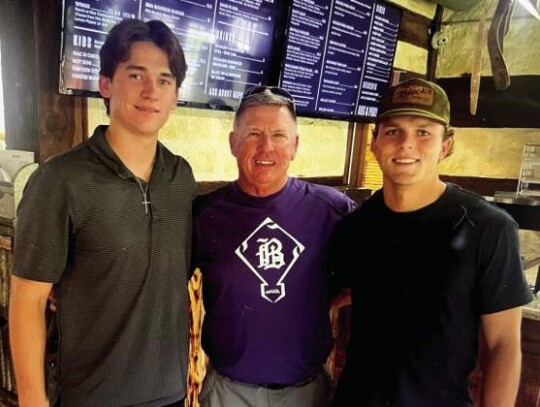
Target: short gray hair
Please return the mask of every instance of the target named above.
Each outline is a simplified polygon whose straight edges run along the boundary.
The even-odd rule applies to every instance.
[[[234,121],[234,125],[236,125],[239,119],[246,109],[252,106],[267,105],[286,106],[294,122],[297,122],[296,110],[294,102],[292,98],[288,98],[284,95],[273,92],[272,89],[280,89],[278,88],[267,87],[260,91],[260,92],[249,94],[241,99],[238,109],[236,111]]]

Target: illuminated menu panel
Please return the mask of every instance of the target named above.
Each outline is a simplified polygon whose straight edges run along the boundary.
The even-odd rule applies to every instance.
[[[382,4],[376,4],[373,15],[373,20],[370,39],[360,88],[359,97],[356,110],[356,115],[372,118],[376,117],[378,103],[382,94],[387,89],[391,74],[397,43],[397,39],[401,14],[399,10]]]
[[[345,119],[358,118],[370,119],[376,116],[378,100],[388,85],[396,46],[401,13],[397,8],[386,5],[374,0],[294,0],[289,17],[288,34],[283,65],[280,78],[280,85],[292,93],[297,103],[297,110],[300,115],[320,116]]]
[[[179,101],[227,106],[235,106],[245,89],[254,84],[266,84],[268,77],[274,27],[275,5],[274,0],[156,0],[152,1],[138,0],[65,0],[63,40],[63,59],[61,67],[60,92],[70,94],[80,91],[98,92],[99,62],[99,52],[107,33],[113,25],[125,18],[139,18],[145,21],[156,19],[164,21],[173,31],[183,46],[188,66],[187,77],[180,90]]]

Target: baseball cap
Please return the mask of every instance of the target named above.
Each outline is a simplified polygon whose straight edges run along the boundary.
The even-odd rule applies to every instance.
[[[376,121],[378,122],[385,118],[400,115],[411,115],[423,117],[437,121],[447,126],[450,121],[450,103],[445,92],[441,87],[434,83],[420,78],[415,78],[403,82],[387,89],[380,101],[378,115]]]

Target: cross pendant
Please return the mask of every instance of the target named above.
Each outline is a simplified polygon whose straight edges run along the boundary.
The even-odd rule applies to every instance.
[[[145,207],[145,213],[148,214],[149,207],[151,204],[151,202],[145,197],[147,196],[143,196],[143,201],[142,203]]]

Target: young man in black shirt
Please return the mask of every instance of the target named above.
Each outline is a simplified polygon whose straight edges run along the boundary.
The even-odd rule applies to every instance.
[[[522,272],[516,222],[506,213],[476,194],[440,180],[437,163],[452,153],[454,132],[450,127],[450,105],[445,91],[434,83],[419,79],[414,79],[390,88],[381,100],[371,147],[383,174],[383,187],[341,222],[333,239],[332,250],[336,281],[342,286],[352,288],[352,326],[345,367],[334,398],[333,406],[376,407],[472,407],[468,389],[468,379],[475,366],[480,328],[488,350],[482,389],[484,406],[513,406],[518,388],[521,356],[520,347],[521,306],[530,301],[531,296]],[[359,251],[370,257],[372,266],[356,265]]]

